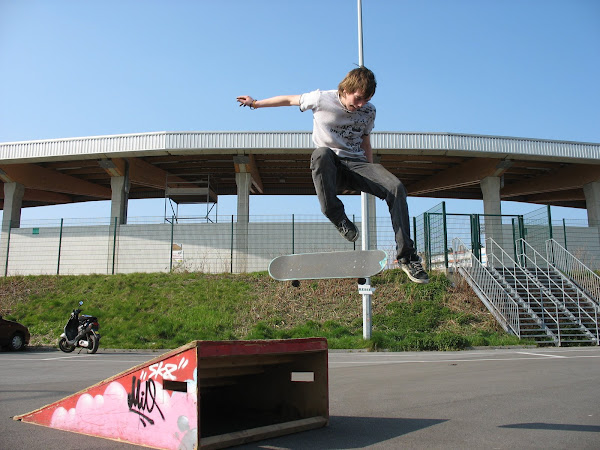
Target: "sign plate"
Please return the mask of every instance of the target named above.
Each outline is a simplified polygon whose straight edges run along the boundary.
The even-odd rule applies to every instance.
[[[361,285],[359,283],[358,288],[358,290],[359,294],[364,295],[371,295],[375,292],[376,288],[372,288],[371,286],[367,284]]]

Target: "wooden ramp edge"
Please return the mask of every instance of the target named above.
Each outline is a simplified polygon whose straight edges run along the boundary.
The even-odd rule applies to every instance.
[[[14,420],[158,449],[216,449],[326,426],[329,420],[327,340],[323,338],[249,341],[194,341],[100,382],[88,388],[26,414],[15,416]]]

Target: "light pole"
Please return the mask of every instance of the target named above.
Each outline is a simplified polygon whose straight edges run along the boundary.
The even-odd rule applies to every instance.
[[[370,250],[370,239],[369,226],[370,222],[369,213],[369,203],[373,199],[369,199],[370,195],[363,192],[361,196],[362,238],[362,250]],[[362,294],[363,304],[363,339],[370,339],[372,330],[371,315],[372,310],[371,299],[371,292]],[[358,48],[359,66],[364,66],[363,43],[362,18],[362,0],[357,0],[358,14]],[[370,286],[370,277],[366,278],[365,286]]]

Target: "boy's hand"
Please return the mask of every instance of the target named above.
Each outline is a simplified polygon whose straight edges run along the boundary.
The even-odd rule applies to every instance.
[[[237,100],[240,104],[239,106],[252,106],[253,102],[255,101],[252,97],[248,96],[239,96],[238,95]]]

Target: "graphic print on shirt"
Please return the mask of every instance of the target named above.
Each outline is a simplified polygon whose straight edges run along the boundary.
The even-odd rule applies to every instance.
[[[330,133],[337,135],[343,141],[347,144],[346,150],[353,153],[362,154],[363,151],[361,147],[364,135],[370,133],[370,131],[366,131],[370,121],[374,114],[374,108],[369,105],[365,105],[360,109],[354,112],[346,112],[347,117],[343,124],[336,126],[331,126],[329,129]]]
[[[329,147],[339,156],[343,158],[355,158],[367,160],[361,145],[364,136],[370,134],[373,129],[376,111],[372,104],[368,103],[358,110],[352,112],[345,109],[336,90],[322,91],[318,90],[302,94],[300,104],[300,111],[313,110],[313,142],[318,147]]]

